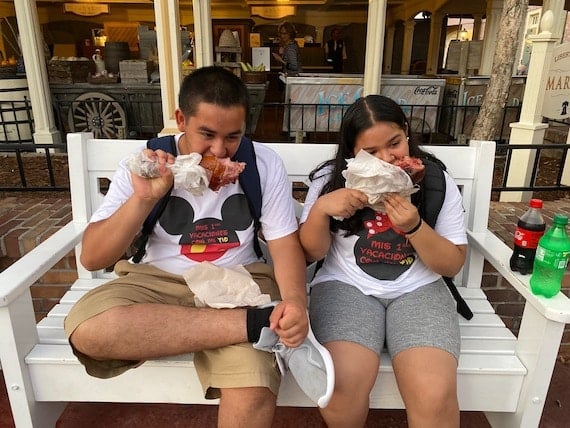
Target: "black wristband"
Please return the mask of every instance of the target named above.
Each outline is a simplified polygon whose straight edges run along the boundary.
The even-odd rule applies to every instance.
[[[418,231],[422,225],[423,221],[421,217],[420,218],[420,219],[416,226],[414,227],[410,230],[406,232],[405,231],[405,235],[410,235]]]

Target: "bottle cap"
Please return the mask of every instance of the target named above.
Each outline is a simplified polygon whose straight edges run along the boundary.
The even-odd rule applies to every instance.
[[[560,225],[567,225],[568,223],[568,216],[563,214],[554,214],[553,218],[553,222]]]
[[[529,205],[532,208],[542,208],[543,206],[543,201],[540,199],[531,199]]]

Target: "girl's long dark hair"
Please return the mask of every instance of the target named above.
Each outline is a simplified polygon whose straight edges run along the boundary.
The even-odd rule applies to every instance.
[[[345,187],[345,179],[341,173],[347,166],[346,159],[354,157],[354,149],[358,135],[380,122],[387,122],[395,124],[409,136],[409,156],[432,160],[445,169],[444,164],[431,154],[420,149],[418,142],[409,134],[410,126],[409,122],[400,106],[390,98],[380,95],[369,95],[355,101],[347,110],[343,117],[340,130],[340,141],[335,158],[328,161],[317,167],[309,176],[311,180],[321,176],[323,168],[332,167],[332,173],[329,180],[324,186],[320,194],[322,195]],[[331,231],[335,232],[341,229],[347,231],[346,236],[356,233],[362,226],[362,222],[366,208],[356,212],[351,218],[340,221],[331,219]]]

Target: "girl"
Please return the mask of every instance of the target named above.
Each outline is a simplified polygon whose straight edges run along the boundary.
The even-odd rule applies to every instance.
[[[341,125],[341,140],[336,157],[313,171],[301,221],[300,238],[308,260],[326,259],[311,284],[310,320],[315,336],[331,353],[335,368],[336,384],[330,404],[321,411],[329,427],[364,426],[368,414],[369,396],[377,377],[381,352],[385,344],[390,355],[399,389],[404,402],[410,427],[459,427],[459,413],[456,388],[456,373],[460,342],[458,319],[454,301],[440,277],[456,275],[464,263],[467,244],[460,193],[441,162],[420,149],[409,137],[409,124],[401,108],[389,98],[378,95],[370,95],[356,101],[346,112]],[[385,213],[375,212],[366,206],[368,198],[361,191],[344,188],[345,180],[341,173],[347,166],[346,159],[354,157],[361,149],[390,164],[405,156],[420,157],[426,167],[426,176],[419,186],[427,185],[434,170],[445,178],[445,197],[434,227],[430,226],[420,215],[429,204],[423,202],[420,209],[409,200],[397,194],[385,195]]]

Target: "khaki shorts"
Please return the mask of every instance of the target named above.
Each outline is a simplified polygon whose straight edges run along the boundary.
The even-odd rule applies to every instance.
[[[64,326],[68,339],[81,322],[114,307],[139,303],[156,303],[194,307],[194,296],[185,282],[182,276],[171,274],[154,267],[143,264],[134,264],[122,259],[115,266],[115,272],[119,277],[88,292],[73,306],[65,320]],[[220,389],[227,388],[254,387],[268,387],[276,396],[279,390],[280,376],[272,353],[255,350],[250,343],[243,343],[212,350],[208,350],[194,353],[194,364],[206,398],[220,398]],[[95,360],[74,349],[74,353],[90,375],[101,378],[109,378],[123,373],[127,370],[140,365],[145,361]],[[279,291],[271,267],[263,263],[255,263],[245,267],[259,286],[262,293],[271,295],[271,300],[280,300]]]

